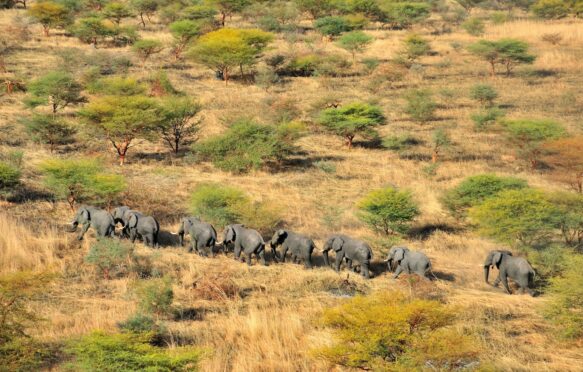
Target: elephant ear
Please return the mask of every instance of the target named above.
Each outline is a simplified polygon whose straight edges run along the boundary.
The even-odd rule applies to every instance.
[[[228,226],[226,235],[225,236],[225,241],[234,241],[235,239],[236,234],[234,229],[232,226]]]
[[[493,266],[499,267],[498,266],[501,260],[503,254],[501,253],[503,252],[495,252],[492,257],[492,262],[491,260],[492,266]]]
[[[344,242],[341,238],[337,237],[338,238],[335,238],[333,242],[332,247],[333,248],[335,252],[337,252],[341,250],[344,244]]]
[[[394,259],[399,262],[403,260],[404,258],[405,253],[405,249],[403,248],[397,248],[394,253]]]
[[[286,230],[281,229],[277,231],[277,235],[281,238],[283,238],[287,237],[288,234]]]
[[[132,228],[136,228],[138,223],[138,218],[136,214],[132,214],[129,219],[128,224],[129,227]]]
[[[84,208],[81,211],[81,217],[86,221],[90,221],[90,213],[88,209]]]

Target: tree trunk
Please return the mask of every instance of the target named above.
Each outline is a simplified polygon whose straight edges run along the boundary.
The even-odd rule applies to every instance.
[[[349,150],[352,148],[352,147],[354,136],[347,136],[346,139],[346,143]]]
[[[145,21],[143,15],[143,13],[140,13],[140,22],[143,28],[145,28]]]
[[[436,148],[433,152],[432,157],[432,163],[435,164],[436,164],[438,160],[439,152]]]
[[[74,211],[74,207],[76,200],[74,195],[71,191],[67,198],[67,201],[70,207],[71,211]]]
[[[126,139],[119,145],[114,144],[119,156],[120,166],[123,166],[125,163],[126,156],[131,140]]]
[[[223,68],[223,78],[225,82],[225,85],[228,85],[229,75],[229,73],[228,68]]]
[[[490,72],[492,77],[494,77],[496,75],[495,66],[495,62],[491,61],[490,64]]]
[[[7,94],[9,94],[13,93],[14,87],[14,82],[8,80],[5,82],[6,86],[6,90]]]
[[[43,33],[45,37],[49,37],[50,36],[49,33],[49,26],[47,25],[43,25]]]
[[[225,26],[226,16],[227,16],[226,13],[222,12],[221,13],[221,26],[223,27]]]

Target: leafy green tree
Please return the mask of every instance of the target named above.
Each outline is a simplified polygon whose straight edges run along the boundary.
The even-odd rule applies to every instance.
[[[563,0],[538,0],[531,6],[531,10],[537,17],[545,19],[559,19],[568,16],[570,11],[568,2]]]
[[[519,242],[528,246],[545,242],[550,239],[560,226],[560,210],[552,203],[543,191],[531,189],[523,189],[519,190],[510,190],[502,191],[493,197],[487,199],[482,203],[470,209],[469,215],[473,223],[477,225],[480,233],[504,242],[510,243]]]
[[[28,89],[29,97],[25,100],[25,104],[30,107],[35,107],[46,104],[50,105],[54,115],[60,109],[62,109],[70,105],[74,105],[85,102],[85,98],[81,94],[83,87],[74,78],[71,74],[61,71],[53,71],[34,80],[28,85]]]
[[[242,173],[280,162],[295,151],[293,143],[300,135],[302,128],[295,123],[283,124],[278,126],[262,125],[247,121],[240,121],[231,126],[225,133],[194,145],[193,149],[202,159],[210,161],[219,168],[228,171]]]
[[[161,42],[157,40],[151,39],[145,39],[137,41],[133,46],[132,49],[135,54],[139,57],[144,66],[146,62],[152,55],[159,53],[164,49]]]
[[[431,9],[430,5],[423,2],[407,1],[394,1],[390,0],[388,1],[380,1],[380,8],[384,14],[381,21],[388,24],[393,28],[409,28],[414,25],[422,22],[429,18],[431,14]]]
[[[147,89],[147,85],[140,82],[134,77],[128,76],[112,76],[98,79],[88,84],[88,91],[93,94],[108,95],[130,96],[146,94]]]
[[[560,212],[559,223],[559,228],[563,237],[564,241],[567,246],[576,248],[581,252],[583,249],[583,195],[569,192],[554,192],[549,195],[549,199]]]
[[[529,45],[525,42],[514,39],[507,38],[496,41],[482,40],[470,45],[468,49],[471,53],[486,61],[490,64],[490,70],[493,77],[496,73],[496,66],[499,64],[506,67],[506,75],[509,76],[513,68],[519,64],[532,64],[537,57],[528,53]]]
[[[429,42],[418,34],[410,34],[404,39],[403,44],[403,48],[401,54],[410,61],[412,62],[416,60],[420,57],[429,54],[431,50],[431,47]]]
[[[150,314],[158,316],[169,316],[172,312],[172,304],[174,297],[174,293],[172,287],[172,283],[170,278],[166,277],[166,278],[153,279],[139,282],[134,290],[138,301],[138,307],[141,313],[146,314]]]
[[[334,16],[326,16],[328,17],[319,18],[315,21],[314,25],[317,30],[324,36],[335,37],[345,32],[351,31],[353,28],[347,21],[344,17]]]
[[[432,97],[432,92],[426,89],[416,89],[410,91],[405,94],[405,98],[407,102],[405,109],[405,112],[410,115],[412,119],[421,123],[425,123],[433,119],[435,110],[436,110],[437,106]]]
[[[200,104],[190,98],[184,97],[177,97],[171,96],[163,101],[162,105],[163,115],[163,119],[160,123],[159,129],[163,139],[174,153],[177,155],[182,145],[196,142],[202,119],[198,117],[202,108]]]
[[[121,2],[113,1],[114,2],[107,3],[103,9],[103,16],[113,22],[118,26],[119,26],[122,20],[134,16],[131,10],[125,3]]]
[[[221,26],[225,27],[226,18],[231,17],[235,13],[240,12],[247,6],[251,3],[250,0],[208,0],[208,2],[214,6],[219,10],[221,17]]]
[[[191,194],[189,208],[190,212],[218,226],[226,226],[226,225],[240,222],[243,218],[243,211],[246,205],[250,203],[249,198],[239,189],[233,187],[215,184],[202,184],[197,186]]]
[[[105,96],[99,97],[92,101],[80,111],[80,115],[86,118],[89,126],[93,127],[103,134],[110,141],[117,152],[119,157],[120,165],[124,165],[127,153],[133,142],[136,138],[151,138],[156,131],[160,122],[162,115],[162,111],[158,103],[152,98],[141,96]]]
[[[85,258],[85,262],[96,267],[105,280],[110,280],[113,271],[117,274],[129,265],[133,255],[133,249],[131,245],[126,242],[115,239],[100,239],[93,244]]]
[[[91,191],[92,201],[106,206],[107,209],[110,210],[114,202],[119,202],[119,198],[122,193],[126,191],[127,185],[124,176],[111,173],[97,173],[99,174],[92,175],[87,178],[87,188]]]
[[[442,129],[438,129],[433,132],[432,139],[432,163],[435,164],[438,162],[440,154],[442,150],[450,146],[452,142],[447,132]]]
[[[211,32],[200,37],[198,41],[189,51],[189,56],[197,62],[221,73],[226,84],[228,82],[232,69],[238,66],[242,69],[242,66],[249,66],[253,65],[260,54],[266,47],[273,37],[272,35],[263,31],[254,29],[248,29],[244,30],[238,29],[223,28],[223,29]]]
[[[375,231],[383,233],[387,235],[406,232],[410,224],[420,213],[420,212],[409,191],[400,191],[392,187],[370,191],[366,196],[357,203],[359,211],[358,217]]]
[[[484,34],[485,30],[485,26],[483,21],[479,18],[471,18],[467,20],[462,24],[462,28],[469,34],[473,36],[480,36]]]
[[[339,38],[337,45],[346,50],[352,54],[353,64],[355,61],[356,53],[361,53],[365,51],[367,47],[371,44],[374,38],[366,33],[359,31],[354,31],[345,34]]]
[[[492,106],[495,100],[498,96],[498,94],[494,88],[490,85],[486,84],[477,84],[472,86],[470,90],[470,98],[474,99],[484,105]]]
[[[29,118],[22,118],[22,122],[34,142],[48,145],[51,152],[54,152],[58,146],[73,143],[76,130],[71,124],[62,118],[53,114],[52,115],[38,114],[33,114],[33,116]]]
[[[330,108],[321,112],[318,120],[321,125],[325,127],[328,131],[344,138],[349,149],[351,148],[354,139],[357,134],[369,138],[377,138],[378,134],[374,128],[381,125],[385,124],[386,119],[379,107],[365,103],[355,102],[336,108]]]
[[[57,198],[67,200],[72,211],[77,202],[87,200],[90,196],[90,190],[87,190],[88,178],[100,172],[101,168],[95,160],[83,159],[50,159],[43,162],[40,166],[40,170],[44,176],[44,185],[51,190]]]
[[[174,39],[174,43],[173,52],[176,60],[180,59],[182,53],[189,44],[195,39],[201,35],[201,31],[200,22],[199,22],[186,19],[177,21],[169,25],[169,29]]]
[[[30,16],[43,26],[44,37],[48,37],[51,28],[63,28],[72,23],[72,19],[68,9],[64,6],[58,3],[50,1],[42,1],[31,5],[27,11]]]
[[[309,14],[313,20],[325,16],[330,15],[335,6],[332,0],[294,0],[300,10],[301,11]]]
[[[480,131],[486,129],[490,126],[496,123],[505,116],[505,112],[497,107],[489,107],[472,114],[471,118],[475,125],[476,130]]]
[[[449,212],[456,218],[460,218],[465,216],[469,208],[479,205],[485,200],[496,195],[500,192],[506,190],[521,190],[527,187],[526,181],[512,177],[502,177],[491,174],[482,174],[480,175],[472,176],[465,179],[455,187],[447,191],[444,195],[441,201]]]
[[[158,10],[159,2],[156,0],[130,0],[130,3],[133,9],[138,15],[140,19],[140,23],[144,29],[146,24],[144,17],[146,17],[151,23],[150,17]]]
[[[559,139],[566,135],[564,127],[556,121],[543,119],[539,120],[522,119],[520,120],[508,120],[502,123],[509,139],[518,149],[518,154],[529,162],[532,169],[536,168],[543,151],[543,145],[544,141]]]
[[[571,137],[554,140],[544,143],[543,148],[544,162],[552,167],[555,179],[565,183],[578,193],[583,194],[583,136],[580,135]]]

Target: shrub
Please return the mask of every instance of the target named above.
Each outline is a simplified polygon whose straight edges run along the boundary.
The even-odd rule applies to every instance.
[[[90,192],[92,201],[101,205],[104,205],[109,211],[114,202],[119,202],[120,195],[127,190],[127,184],[123,175],[108,173],[97,173],[99,174],[92,175],[87,178],[86,189]]]
[[[433,119],[435,110],[436,110],[437,106],[432,97],[432,91],[425,89],[415,89],[417,90],[412,90],[406,93],[405,98],[407,102],[405,109],[405,112],[410,115],[412,119],[421,123],[425,123]]]
[[[72,20],[71,14],[65,6],[55,2],[49,1],[40,1],[31,5],[27,11],[30,16],[43,26],[44,37],[48,37],[51,28],[63,28],[70,24]]]
[[[316,353],[328,361],[345,367],[370,370],[423,370],[431,360],[431,367],[439,370],[453,368],[476,359],[478,350],[473,337],[459,333],[453,328],[449,327],[455,319],[455,314],[452,310],[436,301],[406,298],[402,293],[393,291],[389,293],[378,293],[368,296],[358,296],[337,307],[325,310],[322,323],[332,331],[335,341],[334,345],[321,348]]]
[[[413,25],[421,22],[427,19],[431,14],[431,7],[428,3],[412,1],[388,1],[384,2],[380,2],[380,7],[382,11],[382,16],[381,21],[390,24],[392,28],[409,28]]]
[[[332,133],[344,138],[349,149],[351,148],[354,139],[356,135],[360,135],[366,138],[377,138],[378,134],[374,128],[385,123],[385,118],[381,110],[378,106],[358,102],[354,102],[337,108],[330,108],[322,111],[319,116],[319,123]]]
[[[151,345],[155,335],[151,333],[139,334],[131,333],[109,334],[99,331],[95,331],[89,335],[70,343],[67,349],[73,360],[70,364],[72,370],[89,371],[136,371],[140,370],[155,371],[189,371],[196,370],[198,362],[201,357],[201,351],[191,347],[178,347],[171,350],[156,347]]]
[[[552,45],[558,45],[563,40],[563,36],[559,33],[546,33],[541,36],[541,40],[551,44]]]
[[[61,354],[61,345],[57,343],[40,342],[30,337],[22,337],[5,342],[0,342],[0,360],[2,360],[2,365],[0,368],[3,371],[43,371],[53,369],[60,362]]]
[[[333,37],[337,36],[345,32],[351,31],[353,29],[352,27],[345,18],[337,16],[330,16],[317,19],[314,24],[315,28],[323,35]]]
[[[119,240],[105,239],[100,239],[92,245],[88,253],[85,257],[85,262],[95,266],[106,280],[111,279],[112,274],[115,275],[127,269],[128,266],[133,257],[133,249],[131,245],[125,242]]]
[[[30,107],[35,107],[45,104],[50,105],[53,113],[70,105],[74,105],[85,102],[85,98],[80,94],[83,88],[74,78],[71,74],[61,71],[52,71],[32,81],[27,87],[29,95],[25,101],[25,104]]]
[[[469,34],[473,36],[480,36],[484,34],[485,30],[485,26],[483,21],[479,18],[471,18],[467,20],[462,24],[462,28]]]
[[[559,221],[559,227],[565,243],[568,246],[583,250],[583,195],[566,192],[553,192],[549,197],[554,206],[558,209],[560,214]]]
[[[364,33],[360,31],[353,31],[346,34],[339,38],[338,42],[338,46],[346,50],[352,54],[353,63],[354,63],[356,54],[364,52],[367,47],[372,43],[373,37]]]
[[[440,128],[434,131],[432,137],[432,163],[434,164],[438,162],[440,154],[444,148],[446,149],[452,145],[451,139],[448,133],[444,130]]]
[[[519,242],[528,246],[547,243],[560,226],[560,211],[542,191],[529,189],[501,191],[493,197],[487,199],[482,203],[470,209],[469,215],[473,223],[477,225],[480,233],[506,243]]]
[[[139,311],[143,314],[148,314],[155,315],[158,317],[171,315],[173,309],[172,304],[174,298],[174,294],[170,278],[163,278],[159,279],[152,279],[144,281],[140,281],[136,286],[135,290],[135,294],[138,300],[138,305]]]
[[[294,141],[300,136],[302,128],[293,123],[276,126],[262,125],[247,121],[240,121],[231,126],[225,133],[195,145],[193,149],[202,159],[210,161],[218,168],[235,173],[243,173],[280,162],[295,151]]]
[[[133,52],[140,58],[144,65],[148,59],[153,55],[161,52],[163,49],[162,43],[160,41],[152,39],[144,39],[142,40],[136,41],[132,47]]]
[[[10,192],[18,186],[20,182],[21,172],[19,168],[15,166],[2,161],[0,161],[0,194],[10,194]]]
[[[471,115],[471,118],[475,125],[475,129],[479,131],[484,130],[496,123],[502,118],[504,117],[505,113],[504,111],[496,107],[490,107],[479,111]]]
[[[537,57],[528,53],[529,45],[525,42],[515,39],[505,38],[497,41],[481,40],[476,43],[470,45],[468,49],[471,53],[486,61],[490,64],[490,72],[493,77],[496,73],[496,66],[500,64],[506,67],[506,75],[509,76],[515,66],[519,64],[532,64]]]
[[[391,187],[375,190],[370,192],[356,204],[360,212],[358,217],[375,231],[390,235],[397,232],[400,233],[404,232],[408,229],[410,222],[414,220],[420,213],[418,208],[409,191],[400,191]]]
[[[162,138],[173,152],[177,155],[182,145],[191,144],[197,141],[197,135],[200,129],[200,125],[202,120],[200,117],[195,119],[199,114],[203,107],[197,102],[190,98],[184,97],[176,97],[172,96],[165,99],[162,103],[162,108],[164,115],[164,119],[160,123],[159,128]]]
[[[527,187],[526,181],[512,177],[501,177],[491,174],[483,174],[469,177],[464,180],[458,185],[445,193],[442,199],[444,205],[452,215],[458,218],[465,216],[468,209],[478,205],[488,198],[494,196],[500,192],[506,190],[519,190]]]
[[[122,77],[120,76],[113,76],[111,77],[106,77],[95,80],[88,84],[87,89],[91,94],[109,95],[128,96],[141,95],[146,93],[147,89],[146,85],[138,81],[136,78],[127,76]]]
[[[66,145],[74,142],[74,137],[76,130],[67,121],[60,117],[55,115],[33,114],[32,118],[23,118],[22,122],[34,142],[48,145],[51,152],[54,152],[59,145]]]
[[[498,93],[496,91],[491,85],[485,84],[476,84],[471,88],[470,93],[470,98],[474,99],[484,105],[488,104],[489,106],[493,105],[494,100],[498,97]]]
[[[410,148],[421,144],[421,141],[417,138],[410,134],[403,134],[405,135],[387,137],[383,139],[383,146],[388,149],[394,151],[401,152],[409,149]]]
[[[126,320],[117,324],[121,330],[138,334],[142,333],[155,332],[157,329],[157,324],[155,320],[151,316],[138,313],[132,316]]]
[[[553,168],[553,173],[556,179],[568,185],[577,192],[583,194],[583,136],[572,137],[554,140],[547,142],[543,144],[543,161]]]
[[[431,51],[431,47],[428,41],[421,36],[417,34],[410,34],[404,39],[403,44],[403,48],[401,54],[411,62],[415,61],[420,57],[426,55]]]
[[[563,0],[539,0],[531,6],[531,10],[537,17],[545,19],[558,19],[566,17],[569,13],[570,10],[568,4]]]

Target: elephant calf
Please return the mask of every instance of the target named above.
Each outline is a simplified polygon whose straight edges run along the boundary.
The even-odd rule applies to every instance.
[[[308,237],[286,230],[281,229],[275,232],[270,242],[271,247],[274,255],[274,259],[277,260],[278,253],[276,249],[280,244],[283,250],[281,256],[281,261],[285,262],[287,252],[290,251],[291,256],[294,263],[298,263],[302,258],[304,261],[305,268],[312,268],[312,263],[311,256],[315,247],[314,242]]]
[[[93,227],[98,237],[114,237],[115,227],[114,220],[110,214],[106,211],[101,209],[89,206],[81,206],[78,210],[71,224],[71,231],[75,232],[79,224],[83,226],[78,236],[77,240],[82,240],[89,227]]]
[[[263,265],[267,265],[265,258],[265,244],[261,235],[255,230],[246,228],[244,225],[238,224],[233,224],[226,227],[223,233],[223,247],[225,247],[229,244],[234,244],[234,253],[235,259],[241,261],[240,255],[242,251],[247,256],[246,260],[248,265],[250,266],[253,253],[259,259],[261,259]]]
[[[499,269],[499,275],[493,284],[496,288],[501,281],[508,294],[512,293],[508,284],[508,278],[510,278],[517,283],[523,293],[526,292],[533,296],[534,296],[534,291],[530,288],[534,280],[535,272],[534,270],[527,260],[521,257],[514,257],[510,252],[502,250],[494,250],[489,253],[484,263],[484,278],[486,283],[488,283],[489,273],[490,267],[495,267]]]
[[[403,271],[407,274],[414,273],[424,278],[427,278],[427,274],[431,271],[431,263],[428,257],[424,253],[412,251],[405,247],[399,247],[395,246],[390,249],[388,256],[386,260],[389,272],[395,271],[393,278],[396,279]]]
[[[155,247],[159,247],[158,237],[159,233],[159,222],[153,217],[147,216],[137,211],[132,210],[126,206],[114,208],[113,217],[116,223],[121,223],[123,226],[122,236],[129,236],[133,244],[138,236],[141,238],[147,246]]]
[[[190,234],[191,238],[191,243],[188,252],[196,251],[200,256],[206,256],[205,249],[209,248],[211,257],[214,257],[215,251],[214,251],[217,238],[216,231],[212,225],[201,221],[199,217],[187,217],[182,219],[178,233],[180,241],[180,246],[183,246],[184,236]]]
[[[370,276],[369,269],[373,254],[371,248],[366,242],[351,238],[345,235],[333,235],[325,242],[323,249],[323,257],[326,266],[329,266],[328,252],[333,249],[336,253],[335,262],[335,269],[338,273],[342,261],[346,258],[349,268],[352,268],[352,262],[355,261],[359,263],[361,268],[361,275],[369,280]]]

